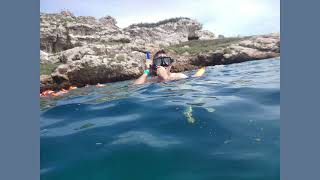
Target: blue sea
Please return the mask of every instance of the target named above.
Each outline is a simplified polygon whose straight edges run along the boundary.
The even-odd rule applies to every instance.
[[[40,165],[41,180],[216,180],[280,180],[280,58],[225,65],[207,67],[206,72],[202,77],[169,82],[148,84],[136,86],[129,81],[110,83],[103,87],[99,88],[92,86],[76,89],[65,95],[58,97],[48,97],[40,99],[41,114],[40,119]],[[192,75],[196,71],[189,71],[186,75]]]

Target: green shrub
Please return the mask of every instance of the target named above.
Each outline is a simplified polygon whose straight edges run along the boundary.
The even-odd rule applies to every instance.
[[[247,37],[240,38],[236,37],[233,37],[231,38],[216,39],[210,40],[197,40],[189,41],[174,45],[163,47],[165,50],[170,51],[170,50],[175,52],[179,54],[184,54],[182,53],[187,52],[194,55],[194,54],[198,54],[202,52],[206,52],[215,51],[219,49],[223,49],[232,44],[238,43],[239,41],[244,40],[249,38]],[[187,48],[184,46],[188,46],[188,48]]]
[[[59,64],[40,64],[40,75],[49,75],[61,64],[57,63]]]
[[[149,28],[156,27],[163,24],[169,23],[173,23],[177,22],[182,19],[185,19],[190,20],[190,18],[184,17],[178,17],[176,18],[172,18],[163,20],[156,23],[143,23],[133,24],[129,26],[129,28],[136,27],[145,27]]]
[[[223,50],[224,54],[231,54],[232,53],[231,49],[227,48]]]

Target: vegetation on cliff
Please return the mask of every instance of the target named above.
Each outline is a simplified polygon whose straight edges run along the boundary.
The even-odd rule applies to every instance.
[[[54,63],[49,63],[47,64],[40,64],[40,75],[51,75],[51,73],[62,63],[58,63],[52,64]]]
[[[142,27],[151,28],[159,26],[164,24],[171,23],[175,23],[183,19],[190,20],[191,20],[190,18],[186,17],[175,17],[177,18],[172,18],[163,20],[155,23],[143,23],[133,24],[128,27],[128,28],[137,27]]]
[[[251,37],[229,37],[231,38],[227,38],[208,40],[195,40],[191,41],[183,42],[182,43],[169,46],[162,46],[162,48],[168,51],[172,51],[178,54],[188,53],[191,55],[195,55],[200,53],[211,52],[219,49],[223,49],[232,44],[235,44],[243,40],[249,39]]]

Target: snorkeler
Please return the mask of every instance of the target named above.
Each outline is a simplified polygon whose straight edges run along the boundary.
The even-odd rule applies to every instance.
[[[175,80],[184,79],[189,77],[182,73],[172,73],[170,72],[172,65],[174,61],[171,57],[168,56],[164,50],[159,50],[154,56],[153,61],[151,61],[148,52],[147,55],[147,59],[145,65],[146,65],[146,69],[143,74],[133,83],[136,84],[143,84],[149,82],[161,82]],[[200,76],[204,73],[205,69],[201,68],[193,77],[198,77]],[[157,76],[157,79],[152,79],[148,80],[147,78],[149,74],[155,76]]]

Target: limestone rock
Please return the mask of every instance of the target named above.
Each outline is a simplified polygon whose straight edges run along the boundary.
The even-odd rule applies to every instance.
[[[95,54],[95,52],[91,49],[86,46],[81,46],[83,47],[77,47],[64,51],[60,53],[59,52],[58,58],[61,63],[67,63],[67,62],[79,60],[85,55]]]
[[[161,21],[154,23],[146,23],[134,24],[122,29],[117,26],[114,17],[108,16],[98,19],[88,16],[74,16],[71,12],[63,11],[61,13],[55,14],[40,13],[40,63],[61,63],[50,76],[40,76],[40,90],[57,89],[71,85],[82,86],[89,84],[103,83],[136,78],[143,73],[145,58],[145,52],[149,51],[153,54],[162,47],[192,40],[212,40],[216,38],[214,33],[202,29],[202,25],[195,20],[188,18],[174,18]],[[172,68],[173,72],[178,72],[195,69],[202,66],[233,63],[256,59],[261,59],[279,56],[280,50],[280,35],[277,33],[259,36],[254,36],[250,38],[222,49],[211,52],[207,52],[194,55],[188,53],[178,54],[172,51],[167,52],[176,60]],[[186,50],[193,47],[185,46]]]
[[[152,43],[162,45],[169,45],[187,41],[191,39],[214,39],[214,34],[208,31],[202,31],[202,25],[195,20],[188,18],[173,18],[169,19],[155,23],[149,23],[133,24],[123,30],[129,32],[131,37],[137,41],[143,43]]]
[[[130,54],[124,53],[115,54],[113,58],[109,55],[98,56],[94,55],[85,55],[81,60],[75,61],[70,61],[66,64],[58,66],[56,70],[52,73],[52,77],[56,83],[66,83],[78,86],[83,86],[86,84],[93,84],[111,82],[115,81],[131,79],[137,77],[141,74],[143,70],[144,54],[139,52],[134,52]]]
[[[269,58],[278,57],[280,54],[280,38],[279,34],[268,34],[270,35],[254,36],[246,40],[241,41],[237,44],[233,44],[221,50],[217,50],[213,52],[209,53],[205,53],[198,55],[195,57],[191,58],[189,63],[194,65],[201,66],[205,66],[236,63],[253,60],[265,59]]]
[[[45,52],[40,50],[40,63],[45,64],[43,63],[48,63],[49,62],[48,53]]]
[[[56,88],[55,85],[55,84],[52,78],[50,77],[52,76],[46,75],[41,75],[40,78],[40,92],[47,90],[52,90]]]

